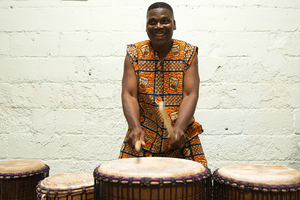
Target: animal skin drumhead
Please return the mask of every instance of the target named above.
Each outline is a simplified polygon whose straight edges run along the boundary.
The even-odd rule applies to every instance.
[[[296,170],[287,167],[271,165],[259,164],[236,164],[234,165],[224,166],[218,170],[218,174],[224,177],[232,179],[237,181],[241,181],[251,183],[267,185],[292,185],[300,182],[300,172]]]
[[[150,157],[145,157],[141,158],[128,158],[115,160],[107,162],[103,164],[99,167],[98,172],[107,175],[115,176],[120,177],[151,178],[159,178],[180,177],[184,177],[201,173],[206,171],[205,167],[201,164],[197,162],[183,159],[172,158]]]
[[[42,161],[29,159],[15,159],[17,160],[12,160],[0,161],[0,173],[6,174],[11,173],[15,174],[22,173],[30,172],[39,170],[45,167],[45,165]]]

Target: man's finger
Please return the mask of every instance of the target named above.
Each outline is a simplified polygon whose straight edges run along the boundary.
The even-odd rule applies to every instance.
[[[145,134],[143,131],[140,135],[140,140],[142,145],[145,146]]]

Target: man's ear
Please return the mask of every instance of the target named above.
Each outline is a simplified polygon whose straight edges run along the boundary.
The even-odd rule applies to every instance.
[[[176,21],[174,19],[174,29],[172,30],[176,30]]]

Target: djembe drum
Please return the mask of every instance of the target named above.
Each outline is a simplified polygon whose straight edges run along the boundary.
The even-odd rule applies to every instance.
[[[94,179],[92,173],[69,173],[67,174],[61,174],[50,176],[39,182],[39,183],[36,187],[37,199],[44,200],[94,200]]]
[[[209,169],[204,167],[201,163],[188,160],[172,158],[145,157],[143,158],[129,158],[116,160],[105,163],[96,168],[94,172],[95,186],[95,200],[102,200],[175,200],[184,199],[187,200],[210,200],[211,180],[211,174]]]
[[[27,159],[20,159],[16,160],[12,160],[0,161],[0,200],[32,200],[36,199],[36,195],[35,188],[39,181],[43,179],[49,175],[49,166],[45,165],[42,161]]]
[[[213,199],[216,200],[287,200],[300,200],[300,172],[290,168],[279,166],[266,165],[258,164],[237,164],[233,165],[225,166],[215,171],[213,175],[214,184]]]

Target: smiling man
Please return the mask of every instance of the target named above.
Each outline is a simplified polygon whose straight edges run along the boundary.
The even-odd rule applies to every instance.
[[[163,2],[158,2],[151,5],[148,9],[146,19],[147,17],[146,29],[149,40],[138,42],[127,47],[127,53],[124,63],[124,72],[122,82],[122,99],[123,111],[128,124],[128,130],[122,145],[119,158],[141,157],[172,157],[193,160],[201,163],[206,166],[207,163],[198,134],[202,133],[202,126],[194,120],[194,114],[198,98],[199,83],[200,81],[198,71],[197,47],[183,41],[171,38],[176,27],[172,6]],[[169,119],[173,128],[175,139],[171,140],[166,129],[158,107],[160,101],[164,102]],[[134,147],[137,140],[141,140],[142,148],[140,152],[136,151]]]

